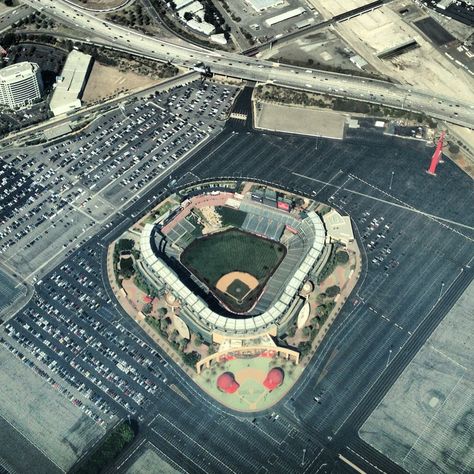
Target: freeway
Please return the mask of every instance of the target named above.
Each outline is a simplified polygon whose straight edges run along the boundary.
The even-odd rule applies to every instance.
[[[33,10],[25,5],[21,5],[18,7],[13,9],[9,9],[3,13],[0,17],[0,32],[2,33],[10,28],[17,22],[27,17],[33,13]]]
[[[382,81],[311,69],[298,68],[251,57],[245,57],[234,53],[209,51],[193,45],[183,46],[142,34],[138,32],[95,17],[60,0],[25,0],[26,4],[92,35],[105,38],[118,49],[123,49],[159,61],[173,60],[175,64],[191,68],[197,63],[203,63],[210,67],[212,72],[251,81],[260,82],[354,99],[416,112],[421,112],[431,117],[474,129],[474,105],[462,103],[454,97],[445,97],[414,89],[407,89],[406,85],[398,85]]]

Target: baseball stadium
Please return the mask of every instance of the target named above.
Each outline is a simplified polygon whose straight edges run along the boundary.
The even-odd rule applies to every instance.
[[[242,360],[246,361],[263,357],[299,364],[299,351],[277,342],[284,338],[290,324],[308,310],[309,304],[303,294],[326,262],[330,251],[330,242],[325,223],[318,210],[319,203],[275,188],[254,183],[241,183],[238,191],[220,182],[205,186],[192,186],[175,194],[168,204],[166,212],[157,215],[143,223],[139,240],[140,254],[138,270],[165,298],[172,311],[174,325],[181,336],[190,339],[192,334],[197,335],[207,344],[217,346],[217,351],[199,360],[196,365],[197,373],[223,361]],[[285,374],[278,366],[261,370],[257,377],[269,392],[285,382]],[[221,393],[234,393],[240,386],[230,371],[221,374],[215,385]],[[247,372],[252,364],[246,363]]]

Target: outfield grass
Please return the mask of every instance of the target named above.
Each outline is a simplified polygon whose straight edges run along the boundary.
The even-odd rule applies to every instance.
[[[209,285],[214,286],[223,275],[235,271],[245,272],[251,274],[261,282],[265,282],[277,267],[286,254],[286,249],[282,244],[235,229],[231,229],[226,231],[210,235],[193,241],[181,254],[181,263],[191,270],[198,277]]]

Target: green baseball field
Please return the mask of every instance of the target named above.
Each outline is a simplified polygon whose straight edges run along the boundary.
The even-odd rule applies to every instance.
[[[180,257],[180,262],[210,288],[213,292],[228,308],[238,313],[243,313],[251,309],[268,280],[286,255],[286,247],[280,243],[233,228],[228,230],[198,238],[185,248]],[[249,274],[258,280],[258,286],[251,291],[244,282],[235,281],[226,294],[215,287],[221,277],[233,272],[240,272]]]
[[[235,271],[245,272],[251,274],[260,281],[265,281],[273,272],[286,254],[286,249],[282,244],[236,229],[231,229],[213,234],[194,240],[181,254],[181,263],[190,269],[193,273],[210,286],[214,286],[223,275]]]

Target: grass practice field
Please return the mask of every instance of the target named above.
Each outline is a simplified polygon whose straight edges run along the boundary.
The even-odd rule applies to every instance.
[[[181,263],[185,266],[210,288],[229,309],[236,312],[244,312],[249,310],[258,297],[266,282],[278,266],[286,254],[286,249],[282,244],[247,233],[233,228],[223,232],[217,233],[194,240],[181,254]],[[236,294],[228,294],[219,290],[216,285],[220,278],[232,272],[241,272],[249,274],[258,280],[258,286],[245,293],[245,299],[238,298],[246,289],[237,281],[229,288],[231,292],[235,290]]]
[[[225,206],[217,206],[215,209],[218,214],[219,214],[221,218],[221,222],[223,227],[228,226],[232,226],[238,228],[240,228],[243,224],[247,215],[245,212]]]

